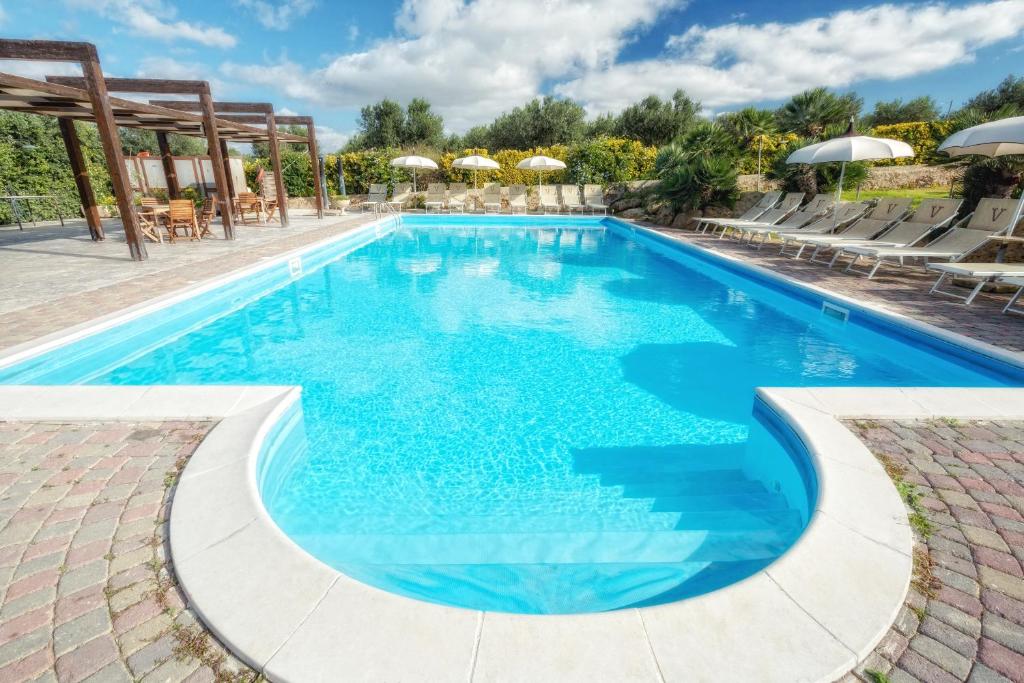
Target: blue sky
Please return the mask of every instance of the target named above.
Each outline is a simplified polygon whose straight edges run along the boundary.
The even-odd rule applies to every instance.
[[[359,107],[387,96],[403,102],[425,96],[443,114],[449,131],[460,132],[541,94],[576,98],[592,114],[616,110],[652,92],[664,96],[681,87],[703,102],[711,115],[750,104],[771,106],[808,87],[823,85],[842,91],[857,90],[869,109],[875,100],[931,94],[944,106],[956,106],[979,90],[995,86],[1006,74],[1024,74],[1024,0],[903,3],[792,0],[767,3],[730,0],[380,0],[374,3],[315,0],[0,0],[0,34],[10,37],[86,40],[96,44],[108,75],[207,79],[219,99],[273,101],[278,109],[316,116],[325,148],[334,149],[355,129]],[[8,62],[0,68],[33,76],[74,70],[70,65],[31,65]]]

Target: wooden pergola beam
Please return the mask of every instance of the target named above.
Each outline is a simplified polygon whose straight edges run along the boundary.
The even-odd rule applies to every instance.
[[[311,168],[314,178],[314,187],[318,218],[323,218],[323,213],[326,207],[320,182],[321,172],[318,149],[313,118],[308,116],[287,116],[275,116],[276,125],[300,125],[305,127],[307,132],[306,143],[311,163]],[[224,113],[220,119],[237,123],[250,124],[263,123],[266,115],[261,116],[257,114],[247,113]],[[239,112],[250,106],[254,112],[258,108],[271,106],[263,103],[236,103],[214,102],[215,109],[219,112]],[[192,111],[193,103],[186,101],[151,100],[150,104],[187,111]]]
[[[31,40],[0,40],[0,59],[7,59],[78,62],[83,70],[82,89],[87,92],[99,134],[132,259],[140,261],[148,257],[132,199],[133,193],[121,149],[121,143],[96,48],[90,43],[76,42]],[[81,196],[83,207],[90,201],[89,196]],[[69,148],[69,157],[75,152]],[[76,172],[76,185],[80,182]]]
[[[170,199],[179,199],[181,195],[180,185],[177,176],[172,153],[169,144],[167,133],[163,131],[157,131],[155,132],[161,158],[165,177],[168,189],[168,195]]]
[[[283,179],[283,172],[281,162],[277,126],[272,104],[257,102],[225,102],[219,101],[213,103],[214,110],[222,114],[221,119],[237,123],[264,123],[266,128],[280,216],[282,227],[288,226],[287,197]],[[184,111],[193,111],[196,103],[190,101],[172,100],[151,100],[150,103],[162,107]],[[318,194],[318,217],[322,217],[322,203]],[[312,169],[317,172],[318,164],[314,163]]]
[[[209,83],[205,81],[166,79],[107,78],[104,84],[111,90],[117,92],[181,94],[198,95],[199,110],[203,117],[203,126],[211,159],[225,239],[235,239],[232,210],[233,199],[225,168],[225,162],[218,130]],[[73,77],[47,76],[48,82],[71,87],[79,87],[80,79]]]

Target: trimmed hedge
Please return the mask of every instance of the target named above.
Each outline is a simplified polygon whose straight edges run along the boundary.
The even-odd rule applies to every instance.
[[[909,144],[915,151],[916,157],[873,162],[877,166],[925,164],[948,161],[949,157],[935,151],[939,144],[950,134],[951,126],[950,121],[939,120],[928,122],[910,122],[876,126],[871,132],[872,136],[900,140]]]
[[[448,152],[437,158],[438,170],[417,170],[417,184],[424,189],[429,182],[473,182],[473,171],[452,168],[453,161],[458,157],[476,154],[487,156],[500,163],[500,170],[478,172],[478,183],[498,182],[504,185],[537,183],[537,172],[516,169],[516,164],[530,156],[543,155],[565,161],[567,170],[543,173],[544,183],[608,183],[651,178],[657,149],[632,140],[604,137],[569,146],[556,145],[525,150],[499,150],[490,155],[486,149],[472,148],[458,153]],[[366,194],[371,183],[387,183],[390,189],[398,182],[412,181],[411,171],[390,167],[390,160],[404,154],[399,148],[351,152],[325,156],[325,169],[329,195],[340,194],[338,175],[339,158],[343,166],[347,194]],[[302,152],[282,152],[282,163],[284,179],[290,196],[312,196],[314,192],[308,157]],[[245,164],[246,176],[250,187],[255,187],[255,178],[259,168],[270,169],[269,158],[248,159]]]

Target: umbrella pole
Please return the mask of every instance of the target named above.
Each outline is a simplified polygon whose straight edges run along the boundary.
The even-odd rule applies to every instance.
[[[413,171],[413,189],[414,195],[417,191],[416,178],[416,170],[414,166]]]
[[[845,161],[841,163],[841,173],[839,179],[836,195],[835,204],[833,208],[833,232],[837,226],[838,211],[841,200],[841,195],[845,173],[846,162]]]
[[[762,160],[763,134],[759,138],[758,160],[757,167],[757,191],[760,191],[761,184]]]

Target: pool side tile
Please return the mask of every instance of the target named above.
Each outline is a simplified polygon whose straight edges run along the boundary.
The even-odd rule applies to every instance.
[[[237,459],[223,466],[223,476],[200,474],[180,480],[175,492],[173,512],[171,520],[171,552],[175,563],[185,562],[203,550],[239,531],[255,519],[257,514],[245,485],[250,465],[246,459]],[[211,514],[207,501],[216,501],[216,514]]]
[[[871,417],[877,415],[886,415],[893,419],[904,417],[920,417],[923,411],[922,406],[900,389],[869,387],[816,387],[809,390],[812,395],[824,405],[826,411],[844,418]]]
[[[638,610],[623,610],[599,614],[542,616],[490,613],[485,615],[472,681],[479,682],[556,680],[564,683],[602,681],[658,681],[660,677]]]
[[[148,391],[148,387],[134,386],[106,387],[102,386],[81,386],[56,388],[47,386],[3,386],[0,392],[0,414],[7,420],[41,421],[112,420],[122,420],[127,410]]]
[[[856,656],[786,595],[778,585],[762,572],[727,589],[688,600],[683,610],[678,603],[641,610],[649,641],[666,682],[735,680],[763,683],[834,680],[856,665]]]
[[[267,663],[264,673],[273,681],[336,682],[340,672],[348,672],[356,679],[370,681],[420,681],[464,683],[469,674],[475,647],[480,612],[419,602],[369,587],[341,575],[315,608]]]
[[[821,625],[857,654],[859,660],[866,657],[896,618],[909,585],[911,558],[848,529],[824,515],[818,515],[800,540],[802,552],[817,559],[813,564],[787,554],[767,568],[766,573]]]
[[[242,388],[235,386],[152,386],[135,402],[128,409],[134,420],[156,420],[173,419],[180,420],[215,419],[227,415],[242,395]]]
[[[261,668],[315,608],[337,577],[337,573],[296,549],[268,524],[254,522],[233,535],[190,558],[174,562],[179,581],[188,596],[190,605],[202,618],[210,630],[237,653],[243,654],[250,665]]]

